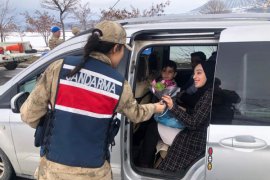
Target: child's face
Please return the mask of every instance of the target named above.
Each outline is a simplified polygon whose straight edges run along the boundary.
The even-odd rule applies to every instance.
[[[173,80],[176,75],[176,73],[172,67],[164,67],[162,70],[161,75],[163,80]]]

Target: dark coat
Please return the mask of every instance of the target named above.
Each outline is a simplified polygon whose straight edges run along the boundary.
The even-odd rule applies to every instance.
[[[206,141],[207,132],[207,128],[209,124],[209,117],[211,108],[212,92],[212,88],[208,88],[203,94],[199,100],[196,104],[194,110],[192,114],[187,113],[179,108],[176,104],[172,109],[173,114],[178,118],[176,119],[181,119],[184,124],[187,127],[179,133],[174,140],[172,145],[169,150],[167,155],[158,168],[162,170],[172,171],[176,171],[181,169],[185,169],[191,165],[195,160],[205,153]]]

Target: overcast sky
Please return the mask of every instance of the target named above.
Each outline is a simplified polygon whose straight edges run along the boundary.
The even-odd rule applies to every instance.
[[[165,13],[168,14],[174,14],[185,13],[198,7],[202,5],[208,1],[209,0],[170,0],[170,5],[166,8],[165,9]],[[147,9],[153,4],[157,4],[162,2],[166,2],[166,0],[121,0],[116,4],[115,8],[125,8],[129,9],[131,5],[132,6],[136,8],[139,8],[140,10]],[[19,12],[29,11],[33,11],[37,9],[40,9],[40,0],[10,0],[10,6],[14,7]],[[114,5],[117,1],[118,0],[80,0],[84,3],[89,1],[90,7],[91,7],[93,12],[99,14],[101,8],[102,9],[108,9]]]

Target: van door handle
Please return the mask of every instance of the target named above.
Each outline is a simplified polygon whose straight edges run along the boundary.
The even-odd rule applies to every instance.
[[[241,135],[237,136],[223,139],[220,141],[220,144],[226,147],[236,148],[251,149],[260,149],[266,147],[267,147],[267,143],[263,140],[259,139],[249,135]]]
[[[232,147],[233,146],[232,141],[233,138],[224,138],[226,139],[222,139],[220,142],[220,144],[226,147]]]
[[[267,143],[263,140],[257,138],[249,135],[239,135],[241,136],[237,136],[233,137],[232,142],[232,146],[235,148],[254,149],[259,149],[263,148],[267,146]]]

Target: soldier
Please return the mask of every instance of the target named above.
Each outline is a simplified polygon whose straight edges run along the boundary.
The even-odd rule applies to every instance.
[[[163,112],[165,105],[161,103],[139,105],[133,97],[132,88],[122,75],[118,73],[115,69],[120,62],[124,54],[125,47],[131,49],[126,43],[126,33],[123,27],[118,23],[111,21],[103,21],[96,25],[85,46],[83,59],[75,56],[69,56],[55,62],[48,67],[40,79],[38,83],[21,108],[21,119],[35,129],[40,119],[47,111],[48,103],[51,103],[55,118],[52,122],[46,136],[47,142],[41,148],[41,160],[38,172],[38,179],[74,179],[109,180],[113,178],[109,161],[107,137],[110,122],[112,122],[113,114],[120,113],[128,117],[132,122],[136,123],[146,121],[155,113]]]
[[[49,47],[51,50],[55,48],[57,46],[63,42],[64,42],[62,38],[61,40],[60,37],[61,32],[59,27],[55,26],[51,28],[52,35],[50,39],[49,40]]]
[[[75,36],[79,34],[80,34],[80,29],[78,27],[74,26],[73,28],[72,26],[72,34]]]

